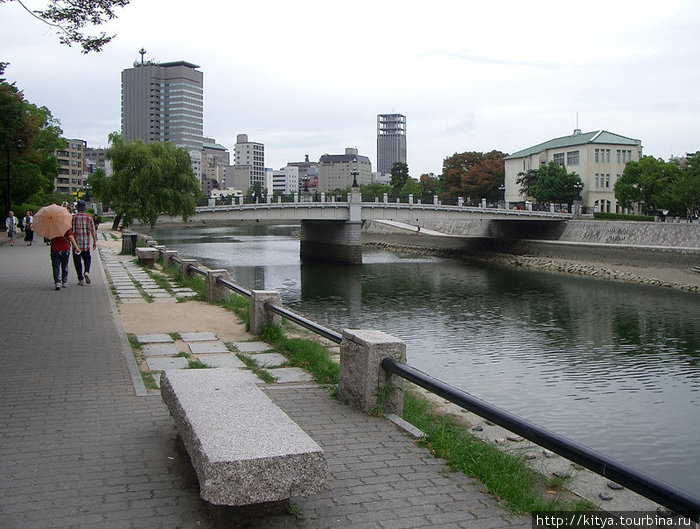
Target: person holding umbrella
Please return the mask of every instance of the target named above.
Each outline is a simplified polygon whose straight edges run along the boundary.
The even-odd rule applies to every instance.
[[[68,210],[55,204],[41,208],[34,216],[33,229],[39,235],[50,239],[51,254],[51,261],[55,290],[67,287],[68,267],[71,245],[77,254],[81,253],[71,229],[72,216]]]

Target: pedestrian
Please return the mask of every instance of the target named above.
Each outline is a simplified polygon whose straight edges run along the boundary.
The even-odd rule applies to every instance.
[[[18,223],[18,219],[14,215],[14,211],[9,211],[8,216],[6,219],[5,224],[8,236],[11,241],[11,246],[14,246],[14,240],[17,234]]]
[[[97,213],[93,214],[93,220],[96,232],[98,230],[99,224],[99,218],[97,214],[95,214]]]
[[[27,210],[26,214],[23,220],[23,227],[25,234],[24,240],[28,246],[32,245],[34,233],[32,228],[33,218],[33,211],[31,210]]]
[[[55,237],[50,240],[51,254],[51,260],[55,290],[60,290],[61,287],[66,288],[67,286],[69,257],[70,251],[72,246],[77,254],[81,252],[70,228],[69,228],[63,236]]]
[[[78,285],[83,285],[83,281],[87,284],[91,283],[89,274],[91,265],[90,242],[92,238],[92,249],[95,249],[97,244],[97,235],[93,219],[91,215],[85,213],[86,203],[82,200],[78,200],[76,207],[77,212],[73,215],[72,224],[72,231],[80,251],[73,254],[73,260],[78,278]]]

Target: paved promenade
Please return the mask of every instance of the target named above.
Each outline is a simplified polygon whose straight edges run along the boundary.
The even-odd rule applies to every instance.
[[[53,291],[48,247],[38,242],[28,248],[20,241],[13,247],[0,245],[0,359],[0,529],[83,528],[221,528],[225,527],[278,528],[474,528],[531,527],[530,517],[511,515],[467,476],[447,472],[444,464],[413,443],[413,439],[384,419],[368,417],[332,400],[326,391],[313,385],[275,385],[266,390],[269,396],[325,450],[330,472],[327,492],[307,498],[293,498],[293,513],[244,522],[211,520],[199,497],[195,475],[178,447],[174,425],[159,396],[138,396],[127,359],[131,353],[97,253],[93,252],[92,285],[79,286],[71,263],[69,288]]]

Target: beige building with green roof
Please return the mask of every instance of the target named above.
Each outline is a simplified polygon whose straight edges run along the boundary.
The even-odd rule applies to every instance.
[[[505,199],[509,202],[521,202],[527,199],[520,192],[520,187],[516,182],[519,174],[553,161],[566,167],[567,171],[578,174],[584,185],[581,195],[582,205],[590,211],[620,212],[614,193],[614,184],[621,175],[627,161],[639,161],[642,155],[641,140],[630,138],[603,130],[584,133],[577,129],[572,135],[553,139],[514,153],[505,158]]]

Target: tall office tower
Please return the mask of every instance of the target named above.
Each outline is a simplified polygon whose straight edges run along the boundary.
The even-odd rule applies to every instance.
[[[134,63],[134,67],[122,71],[122,133],[125,141],[140,139],[147,143],[154,141],[169,141],[190,151],[201,151],[203,144],[203,73],[197,70],[199,66],[183,61],[156,63],[144,60],[140,63]]]
[[[406,116],[399,114],[383,114],[377,116],[377,172],[386,174],[390,173],[394,163],[399,162],[406,163]]]
[[[265,192],[267,187],[266,180],[264,156],[264,146],[262,143],[250,142],[247,134],[238,134],[236,143],[234,147],[234,188],[245,191],[259,182],[262,191]]]

